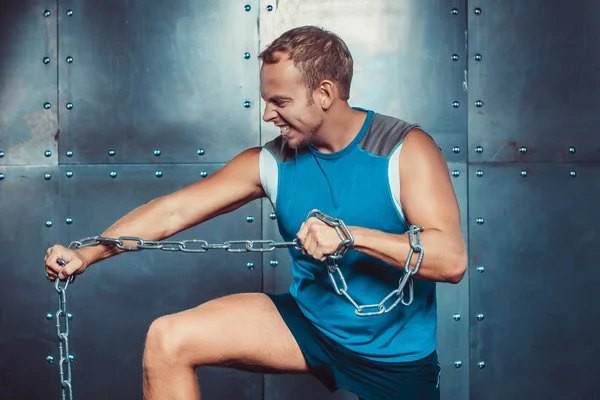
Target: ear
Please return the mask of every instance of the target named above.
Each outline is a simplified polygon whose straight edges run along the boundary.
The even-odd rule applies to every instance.
[[[336,93],[336,88],[333,82],[328,80],[323,80],[320,84],[317,90],[317,98],[318,104],[324,111],[331,107]]]

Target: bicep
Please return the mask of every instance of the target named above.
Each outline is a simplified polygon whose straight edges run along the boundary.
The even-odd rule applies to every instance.
[[[449,173],[447,164],[441,151],[432,138],[421,130],[413,129],[405,138],[399,162],[400,174],[400,191],[401,201],[408,224],[422,226],[426,229],[436,229],[447,233],[461,235],[460,216],[459,207]]]
[[[240,153],[222,168],[206,178],[181,189],[165,197],[174,216],[178,231],[183,230],[217,216],[234,210],[249,202],[265,195],[260,179],[259,160],[260,148],[250,148]]]

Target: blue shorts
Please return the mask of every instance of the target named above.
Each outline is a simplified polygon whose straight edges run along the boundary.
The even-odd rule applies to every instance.
[[[437,350],[420,360],[410,362],[388,363],[371,361],[343,347],[325,336],[307,320],[289,293],[275,295],[266,293],[272,300],[297,342],[313,373],[332,393],[338,389],[344,389],[356,395],[362,400],[440,400],[439,380],[441,367],[438,362]]]

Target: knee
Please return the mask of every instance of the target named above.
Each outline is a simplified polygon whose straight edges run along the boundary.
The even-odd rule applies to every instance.
[[[163,365],[172,365],[181,360],[180,355],[180,341],[177,334],[176,325],[170,316],[164,316],[153,321],[148,330],[146,338],[143,356],[143,361],[144,367],[152,367],[158,364]]]

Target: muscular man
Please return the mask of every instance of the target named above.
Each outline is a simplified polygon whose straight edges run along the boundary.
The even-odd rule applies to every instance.
[[[213,176],[136,208],[101,234],[106,237],[135,236],[150,240],[161,240],[262,197],[268,197],[276,210],[280,232],[286,242],[298,238],[303,250],[290,249],[294,279],[288,294],[278,295],[259,293],[237,294],[210,301],[195,308],[159,318],[149,328],[143,358],[144,395],[146,400],[188,400],[201,398],[194,368],[206,365],[219,365],[266,373],[312,373],[332,391],[343,388],[366,400],[400,399],[423,400],[439,398],[439,369],[436,346],[436,282],[459,283],[465,272],[467,260],[457,201],[442,153],[431,137],[416,125],[368,110],[348,106],[353,69],[352,57],[345,43],[336,35],[316,27],[300,27],[284,33],[261,54],[260,91],[266,105],[263,119],[280,127],[281,135],[264,146],[244,150]],[[324,260],[336,251],[340,238],[335,230],[316,218],[305,219],[312,208],[345,221],[355,241],[338,264],[346,279],[349,291],[358,304],[377,304],[398,285],[411,246],[407,232],[410,225],[422,226],[421,241],[425,256],[414,278],[414,301],[410,306],[401,305],[380,316],[358,316],[353,305],[334,291]],[[121,252],[118,248],[102,245],[71,251],[57,244],[48,250],[44,265],[51,281],[82,273],[92,264]],[[69,262],[65,267],[56,264],[59,257]],[[417,259],[415,255],[409,265],[414,269]]]

